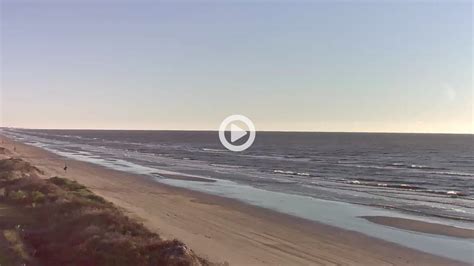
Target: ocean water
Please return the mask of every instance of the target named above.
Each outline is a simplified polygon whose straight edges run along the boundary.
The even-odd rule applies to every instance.
[[[148,174],[158,179],[165,179],[164,173],[181,173],[219,180],[227,180],[265,190],[312,197],[320,199],[393,209],[408,213],[474,222],[474,135],[341,133],[314,133],[258,132],[254,145],[246,151],[237,153],[228,151],[220,144],[217,132],[191,131],[123,131],[91,130],[32,130],[4,129],[3,133],[28,143],[39,144],[52,150],[106,160],[119,167],[124,161],[157,170]]]

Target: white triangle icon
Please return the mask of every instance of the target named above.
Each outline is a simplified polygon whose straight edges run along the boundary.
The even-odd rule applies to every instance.
[[[244,130],[238,126],[234,124],[231,124],[231,142],[234,142],[238,140],[247,135],[247,131]]]

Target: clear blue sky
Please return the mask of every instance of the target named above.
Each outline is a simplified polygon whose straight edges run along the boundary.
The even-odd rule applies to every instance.
[[[253,120],[258,130],[428,132],[473,132],[472,2],[425,2],[393,1],[382,3],[353,1],[344,3],[316,2],[208,2],[72,1],[23,1],[3,0],[1,6],[2,59],[1,124],[7,126],[42,128],[184,129],[216,129],[223,118],[231,114],[244,114]]]

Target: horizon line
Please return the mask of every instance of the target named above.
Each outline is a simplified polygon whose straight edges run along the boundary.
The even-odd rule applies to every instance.
[[[391,132],[385,131],[321,131],[299,130],[256,130],[256,132],[281,133],[342,133],[365,134],[435,134],[442,135],[440,134],[451,135],[474,135],[474,133],[462,132],[411,132],[395,131]],[[82,130],[97,131],[172,131],[176,132],[180,131],[191,132],[218,132],[218,129],[128,129],[106,128],[39,128],[17,127],[0,126],[0,129],[13,129],[36,130],[67,130],[78,131]]]

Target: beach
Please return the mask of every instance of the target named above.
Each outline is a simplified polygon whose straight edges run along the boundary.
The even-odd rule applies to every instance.
[[[22,158],[42,170],[44,179],[54,176],[65,177],[79,182],[125,211],[127,215],[138,220],[151,230],[166,238],[176,238],[182,241],[199,255],[213,262],[226,263],[233,265],[329,265],[333,264],[368,265],[460,265],[464,263],[408,248],[359,233],[249,205],[235,200],[170,186],[157,182],[149,177],[110,169],[91,163],[67,159],[67,172],[63,170],[66,160],[65,158],[42,149],[17,142],[3,137],[2,147],[11,150],[12,154],[3,156],[14,156]],[[436,225],[426,223],[407,228],[405,220],[383,219],[378,218],[376,222],[397,228],[422,232],[436,232]],[[443,230],[443,234],[455,236],[460,232],[449,230]],[[175,176],[178,180],[203,181],[198,179]]]

